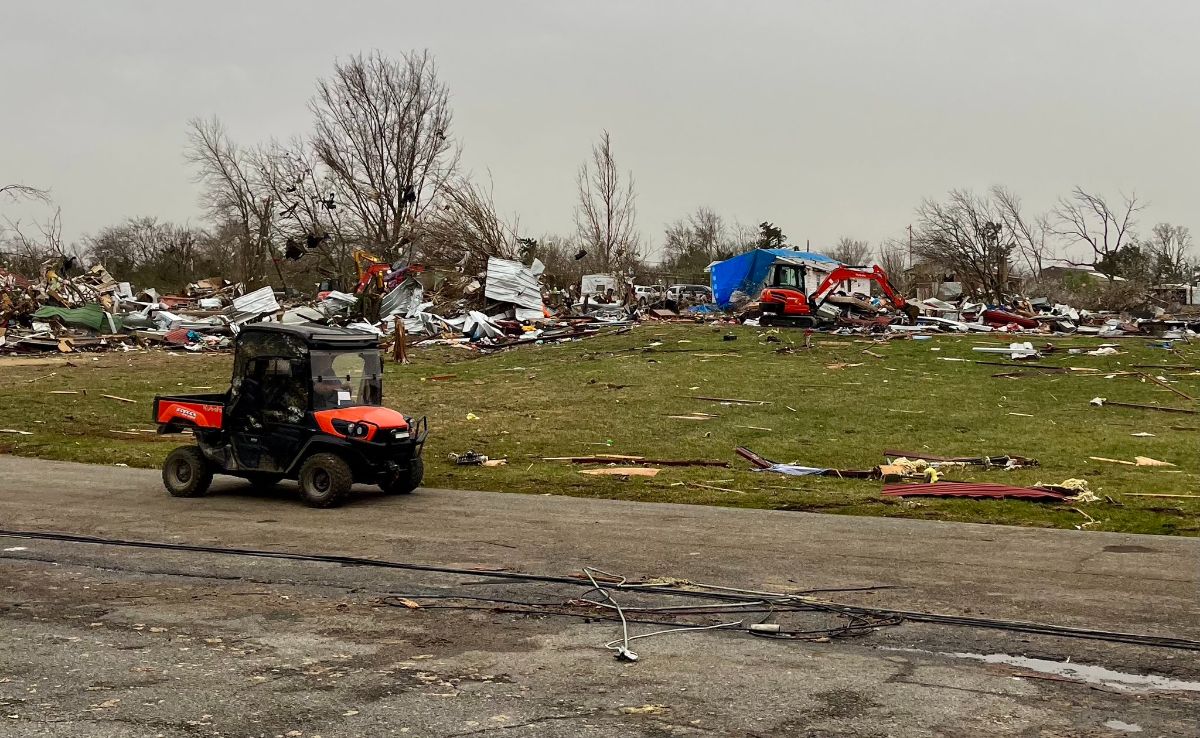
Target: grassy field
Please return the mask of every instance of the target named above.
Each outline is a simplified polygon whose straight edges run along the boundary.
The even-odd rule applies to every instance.
[[[1072,528],[1087,520],[1070,506],[1020,501],[881,498],[879,481],[756,474],[732,450],[742,444],[775,461],[858,470],[880,464],[883,449],[904,449],[942,455],[1020,454],[1041,460],[1041,468],[1013,471],[972,469],[948,475],[950,479],[1028,485],[1082,477],[1097,494],[1115,500],[1078,506],[1098,522],[1088,530],[1200,535],[1200,500],[1135,497],[1127,493],[1198,494],[1200,416],[1088,405],[1091,397],[1199,409],[1199,405],[1143,378],[1079,372],[1051,373],[1028,368],[1020,378],[993,377],[1009,370],[973,361],[1008,359],[971,352],[971,346],[1007,344],[1003,337],[971,335],[875,343],[862,337],[814,336],[812,348],[804,349],[801,332],[651,323],[624,333],[558,345],[530,346],[486,357],[450,347],[413,351],[411,365],[387,365],[385,403],[410,414],[430,416],[426,485],[440,487]],[[28,431],[33,435],[0,434],[0,451],[37,457],[155,468],[178,440],[148,433],[151,400],[156,393],[219,391],[228,386],[229,355],[114,353],[45,359],[0,359],[0,427]],[[1122,371],[1134,365],[1196,365],[1200,349],[1179,343],[1173,352],[1154,347],[1147,340],[1123,339],[1119,356],[1070,355],[1067,348],[1095,348],[1099,339],[1051,339],[1061,349],[1037,363]],[[726,460],[731,468],[665,468],[655,478],[611,478],[580,475],[581,466],[541,459],[599,453]],[[1200,372],[1166,368],[1145,370],[1191,396],[1200,396]],[[509,459],[506,467],[455,467],[446,455],[469,450]],[[1089,455],[1131,460],[1136,454],[1170,462],[1176,467],[1136,467],[1089,460]],[[760,400],[770,404],[741,407],[688,398],[692,395]],[[716,415],[704,421],[671,418],[697,412]],[[137,401],[132,404],[104,397],[103,393]]]

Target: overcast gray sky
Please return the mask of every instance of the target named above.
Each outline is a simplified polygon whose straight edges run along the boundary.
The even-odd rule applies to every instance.
[[[181,154],[189,117],[217,115],[243,144],[306,132],[314,80],[330,71],[335,58],[366,50],[431,49],[452,92],[456,133],[471,171],[493,178],[497,203],[531,234],[571,231],[575,172],[602,128],[610,130],[620,165],[633,171],[637,183],[640,232],[657,244],[665,224],[703,204],[746,224],[773,220],[798,244],[825,245],[844,235],[876,241],[901,234],[918,202],[955,188],[1007,184],[1037,211],[1076,184],[1113,194],[1134,189],[1150,201],[1142,230],[1163,219],[1199,229],[1200,109],[1200,2],[979,2],[621,1],[589,2],[224,2],[57,2],[5,2],[0,28],[0,179],[52,188],[71,239],[131,215],[200,222],[196,188]]]

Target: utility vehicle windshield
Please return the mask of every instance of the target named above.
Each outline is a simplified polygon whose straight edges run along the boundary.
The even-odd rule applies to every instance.
[[[318,411],[358,405],[372,405],[380,403],[382,398],[382,372],[379,352],[375,350],[365,350],[360,352],[314,351],[310,353],[313,378],[313,409]]]

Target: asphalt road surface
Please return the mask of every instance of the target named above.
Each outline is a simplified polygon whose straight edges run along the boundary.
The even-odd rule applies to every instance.
[[[1021,736],[1200,735],[1200,651],[923,622],[880,625],[852,637],[781,640],[751,636],[744,628],[754,621],[778,622],[784,631],[826,631],[849,622],[846,616],[822,611],[700,615],[630,614],[633,619],[710,624],[743,621],[737,628],[663,634],[630,642],[639,662],[618,661],[604,645],[622,637],[611,611],[579,605],[578,598],[602,599],[585,585],[493,578],[493,572],[571,576],[586,567],[679,587],[690,581],[773,593],[875,587],[818,594],[839,603],[1200,640],[1200,540],[1190,539],[441,490],[389,498],[364,489],[342,508],[318,511],[303,506],[287,486],[263,492],[234,479],[219,482],[205,499],[170,499],[154,471],[0,457],[0,529],[89,535],[104,538],[360,557],[462,570],[455,573],[0,536],[0,736],[533,736],[688,735]],[[621,591],[610,593],[628,608],[696,602]],[[634,622],[632,636],[668,627]]]

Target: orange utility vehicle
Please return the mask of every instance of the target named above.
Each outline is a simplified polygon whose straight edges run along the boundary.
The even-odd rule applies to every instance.
[[[184,498],[204,495],[216,473],[245,478],[256,484],[271,485],[283,479],[296,479],[304,499],[313,506],[330,507],[343,499],[353,483],[377,484],[387,493],[409,493],[420,485],[423,475],[422,449],[427,435],[427,419],[418,420],[382,406],[382,364],[375,335],[324,326],[261,323],[244,326],[235,340],[234,367],[230,389],[226,393],[155,397],[152,414],[161,434],[189,430],[197,443],[178,447],[168,455],[163,468],[163,483],[170,494]]]

